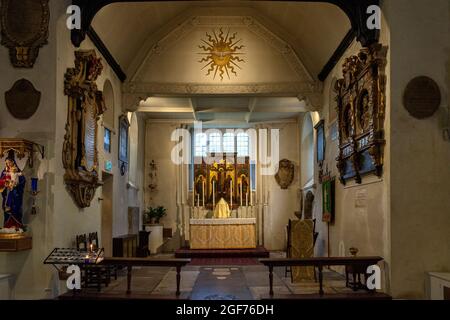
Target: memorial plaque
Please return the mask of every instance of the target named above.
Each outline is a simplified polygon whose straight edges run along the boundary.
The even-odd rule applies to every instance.
[[[47,44],[50,13],[48,2],[50,0],[22,0],[18,1],[8,0],[1,0],[1,33],[2,37],[1,44],[5,46],[9,49],[11,62],[14,67],[29,68],[33,67],[39,53],[39,48]]]
[[[441,101],[441,94],[438,86],[434,80],[425,76],[421,76],[415,78],[409,82],[404,92],[403,101],[404,106],[413,118],[424,119],[432,116],[439,108]]]
[[[25,79],[21,79],[16,81],[12,88],[5,93],[5,100],[7,107],[9,111],[15,118],[20,119],[28,119],[33,116],[38,108],[40,102],[41,96],[41,92],[36,90],[31,82]]]

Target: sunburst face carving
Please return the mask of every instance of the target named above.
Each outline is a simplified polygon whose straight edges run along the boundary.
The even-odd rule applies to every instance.
[[[230,73],[237,75],[235,68],[241,69],[239,63],[246,61],[238,56],[246,54],[240,51],[246,46],[242,45],[238,45],[243,40],[241,39],[236,40],[237,36],[236,32],[230,36],[230,30],[227,31],[226,36],[221,27],[218,33],[214,29],[212,35],[207,32],[206,34],[207,40],[201,38],[201,41],[206,45],[198,45],[204,51],[197,54],[206,55],[207,56],[198,61],[201,63],[207,62],[202,68],[202,70],[208,67],[206,76],[210,76],[213,71],[213,78],[214,80],[218,73],[222,81],[225,73],[230,80]]]

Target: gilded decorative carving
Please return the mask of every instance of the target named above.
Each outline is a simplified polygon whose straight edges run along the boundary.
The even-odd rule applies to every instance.
[[[1,44],[5,46],[9,49],[11,63],[15,67],[32,68],[39,54],[39,48],[46,44],[49,32],[48,30],[50,15],[49,5],[48,4],[49,0],[1,0],[1,15],[2,37]]]
[[[102,92],[97,89],[96,80],[101,73],[103,68],[100,59],[96,57],[95,51],[91,50],[89,51],[79,51],[75,52],[75,68],[68,69],[65,75],[65,93],[68,97],[68,110],[66,128],[66,133],[64,138],[63,153],[63,164],[66,171],[64,176],[64,180],[68,190],[76,203],[81,208],[89,207],[97,188],[100,184],[98,176],[97,133],[98,129],[97,121],[106,108],[104,102]]]
[[[284,159],[279,162],[279,165],[278,170],[275,176],[275,178],[278,184],[281,188],[282,189],[286,189],[290,186],[293,181],[294,177],[295,167],[293,163],[290,160]]]
[[[362,49],[358,55],[347,58],[343,66],[343,78],[336,82],[338,122],[339,126],[339,155],[336,160],[340,175],[340,181],[345,184],[350,179],[354,178],[357,183],[361,183],[363,175],[374,173],[380,178],[382,174],[384,146],[385,88],[386,79],[385,71],[387,48],[378,43]]]
[[[300,79],[310,82],[314,82],[314,79],[307,70],[291,46],[264,26],[258,19],[252,16],[240,15],[242,16],[218,16],[197,15],[187,19],[182,23],[178,24],[170,33],[160,40],[155,39],[155,43],[151,48],[145,58],[145,65],[142,69],[149,67],[154,57],[158,56],[179,41],[188,34],[192,32],[195,28],[202,27],[219,28],[225,26],[233,28],[244,27],[248,29],[259,37],[276,50],[281,53],[291,67]],[[136,76],[132,78],[137,81],[143,80]]]
[[[28,164],[31,169],[33,167],[33,163],[35,147],[40,154],[43,159],[44,155],[44,147],[33,142],[28,140],[16,138],[0,138],[0,159],[7,156],[9,151],[13,150],[17,159],[21,160],[27,157],[28,159]]]

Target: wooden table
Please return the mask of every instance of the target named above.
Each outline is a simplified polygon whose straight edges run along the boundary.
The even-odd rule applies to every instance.
[[[273,267],[312,266],[317,267],[319,272],[319,294],[321,297],[324,293],[323,288],[323,266],[351,266],[353,270],[357,270],[364,266],[376,265],[378,262],[383,260],[383,258],[378,256],[369,256],[367,257],[359,256],[357,257],[318,257],[294,259],[290,258],[270,259],[259,259],[260,262],[269,268],[270,297],[274,295],[273,288]]]
[[[108,265],[126,267],[127,269],[127,294],[131,293],[132,266],[157,267],[165,266],[170,267],[176,267],[176,280],[177,286],[176,295],[179,296],[180,294],[181,268],[185,266],[192,261],[189,259],[159,259],[137,258],[105,258],[101,261],[100,265]]]

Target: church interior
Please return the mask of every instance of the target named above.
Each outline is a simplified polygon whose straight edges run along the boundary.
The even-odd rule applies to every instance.
[[[2,196],[0,240],[0,300],[125,299],[248,300],[275,299],[375,299],[450,300],[450,45],[450,1],[396,0],[253,1],[1,0],[0,93],[0,189]]]

